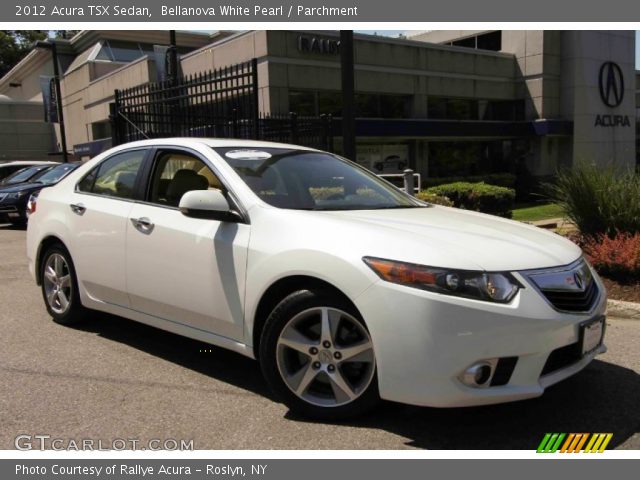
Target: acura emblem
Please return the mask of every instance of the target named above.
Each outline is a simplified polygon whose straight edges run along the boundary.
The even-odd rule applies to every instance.
[[[599,74],[599,89],[601,98],[604,104],[610,107],[617,107],[621,104],[624,97],[624,79],[620,65],[609,61],[602,64]]]

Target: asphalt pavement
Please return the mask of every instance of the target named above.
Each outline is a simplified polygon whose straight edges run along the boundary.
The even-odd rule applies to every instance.
[[[79,441],[86,439],[102,440],[107,446],[115,439],[138,439],[143,445],[150,439],[192,440],[195,449],[535,449],[546,432],[613,432],[610,448],[640,449],[640,321],[608,318],[606,342],[609,350],[579,374],[551,388],[540,398],[514,403],[477,408],[433,409],[386,403],[370,415],[343,424],[318,424],[294,416],[269,393],[256,362],[239,355],[117,317],[96,313],[84,324],[73,329],[55,324],[46,313],[39,288],[28,274],[25,253],[25,231],[0,225],[0,431],[0,449],[13,449],[16,435],[42,435]]]

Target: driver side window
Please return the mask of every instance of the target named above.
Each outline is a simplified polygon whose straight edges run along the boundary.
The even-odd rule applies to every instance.
[[[215,189],[224,190],[223,185],[215,174],[203,161],[196,157],[180,151],[165,151],[159,153],[156,159],[151,185],[149,201],[157,204],[177,207],[183,195],[189,191]]]

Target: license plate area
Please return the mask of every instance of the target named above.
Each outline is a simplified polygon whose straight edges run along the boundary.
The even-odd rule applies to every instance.
[[[580,338],[579,343],[582,356],[590,353],[597,349],[602,344],[604,336],[605,326],[605,317],[601,316],[580,324]]]

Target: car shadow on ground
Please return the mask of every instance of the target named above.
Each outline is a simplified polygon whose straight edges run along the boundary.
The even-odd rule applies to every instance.
[[[639,400],[640,396],[640,376],[632,370],[603,361],[595,360],[580,373],[546,390],[544,395],[534,399],[490,406],[444,409],[414,407],[397,404],[389,404],[372,415],[350,423],[354,426],[383,429],[408,438],[407,445],[429,449],[512,449],[535,450],[547,432],[570,433],[614,433],[608,449],[621,444],[640,430]]]
[[[14,230],[18,231],[22,230],[22,231],[26,230],[26,224],[12,224],[10,223],[6,224],[0,223],[0,230]]]
[[[263,379],[257,362],[237,353],[202,342],[168,332],[137,322],[120,317],[99,312],[92,312],[92,318],[71,328],[95,333],[104,338],[127,345],[196,372],[276,401]]]
[[[535,450],[546,432],[583,433],[614,433],[608,448],[616,447],[640,430],[640,376],[632,370],[596,359],[582,372],[548,389],[543,396],[535,399],[491,406],[444,409],[417,407],[386,402],[370,414],[342,424],[357,428],[380,429],[407,438],[406,446],[430,449],[514,449]],[[194,371],[276,401],[264,381],[257,363],[238,354],[119,317],[97,313],[95,318],[75,328],[95,333],[108,339],[126,344]],[[297,422],[313,423],[290,412],[285,417]],[[204,354],[199,351],[213,348],[213,352]]]

